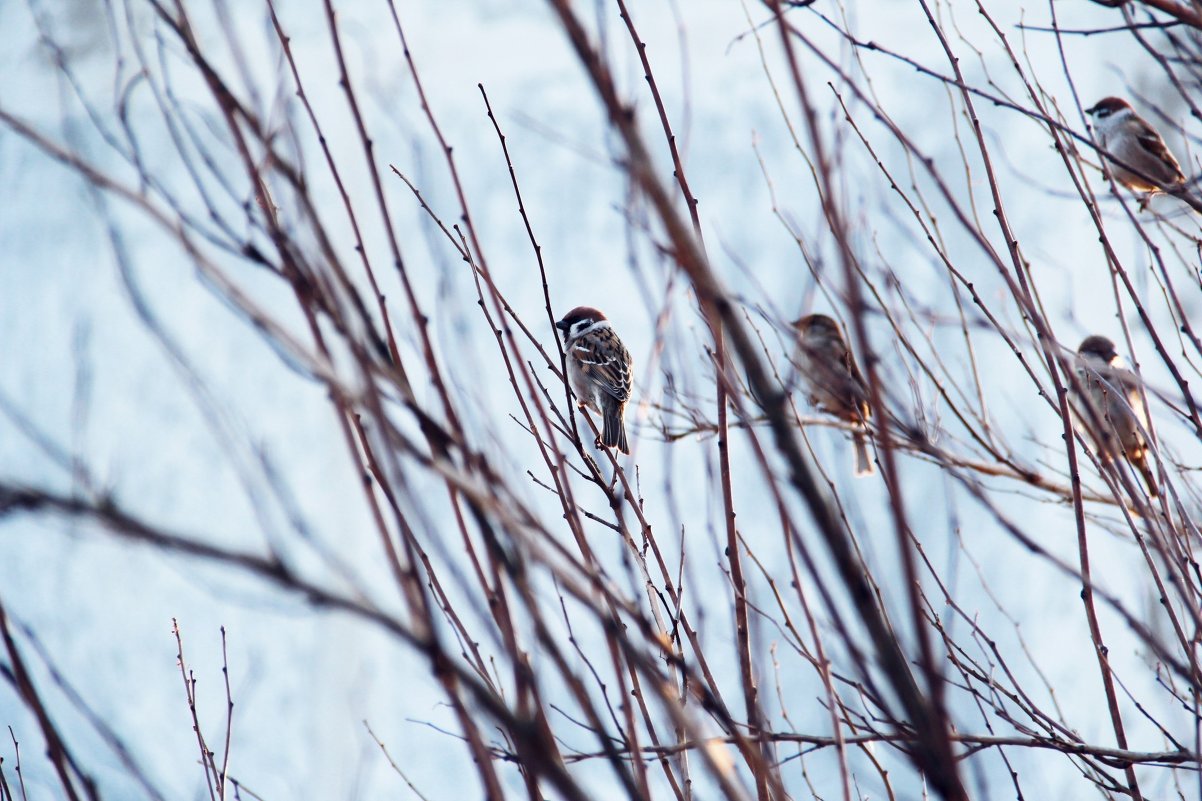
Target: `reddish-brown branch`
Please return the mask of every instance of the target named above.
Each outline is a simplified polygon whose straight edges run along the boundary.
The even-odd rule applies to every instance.
[[[13,681],[22,701],[35,717],[46,744],[47,755],[53,765],[62,790],[70,801],[80,801],[79,792],[72,777],[73,770],[72,766],[73,760],[59,731],[53,722],[27,668],[11,632],[5,607],[0,602],[0,633],[10,664]],[[84,781],[89,797],[96,801],[95,791],[90,781]],[[24,782],[22,777],[21,786],[24,795]]]
[[[730,380],[727,374],[728,360],[722,319],[703,303],[702,310],[714,341],[714,350],[718,460],[727,556],[734,593],[734,620],[746,715],[752,733],[759,731],[763,724],[753,663],[747,599],[747,582],[743,572],[741,549],[735,519],[729,437]],[[697,208],[698,201],[691,191],[666,109],[648,57],[646,44],[639,35],[625,0],[617,0],[619,12],[642,65],[645,80],[651,93],[673,164],[675,178],[686,204],[699,250],[704,255],[705,247]],[[771,755],[766,751],[761,751],[759,758],[748,763],[756,780],[757,796],[761,801],[770,801],[769,784],[780,794],[779,779],[770,775]]]

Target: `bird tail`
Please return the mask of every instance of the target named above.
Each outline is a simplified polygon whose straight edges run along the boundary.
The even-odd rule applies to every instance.
[[[853,442],[855,454],[855,476],[862,477],[871,475],[875,472],[869,449],[866,434],[862,431],[853,432]]]
[[[624,413],[624,405],[615,402],[604,404],[603,415],[603,421],[602,444],[608,447],[613,447],[625,454],[630,453],[623,417]]]

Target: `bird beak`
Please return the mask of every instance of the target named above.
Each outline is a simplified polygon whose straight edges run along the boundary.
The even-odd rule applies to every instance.
[[[563,331],[567,331],[569,327],[565,320],[560,320],[555,323],[556,328]]]

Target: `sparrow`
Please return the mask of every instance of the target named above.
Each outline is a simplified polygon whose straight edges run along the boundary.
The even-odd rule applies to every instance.
[[[580,306],[573,309],[554,325],[563,332],[567,352],[566,357],[569,382],[579,404],[590,408],[602,415],[603,428],[599,443],[607,447],[614,447],[626,454],[630,453],[624,423],[625,408],[631,394],[632,380],[632,361],[629,353],[603,313],[592,307]]]
[[[1142,475],[1151,497],[1157,497],[1158,492],[1154,476],[1148,462],[1148,444],[1143,433],[1149,422],[1139,388],[1139,379],[1127,366],[1110,339],[1097,335],[1087,337],[1078,348],[1079,361],[1076,370],[1079,385],[1089,409],[1081,418],[1090,430],[1103,463],[1109,463],[1116,455],[1116,443],[1130,462]]]
[[[1183,190],[1186,178],[1177,160],[1169,150],[1160,134],[1145,120],[1136,113],[1127,101],[1117,97],[1106,97],[1085,112],[1091,116],[1102,148],[1109,154],[1107,160],[1117,181],[1133,191],[1146,193],[1140,207],[1156,192],[1179,193]]]
[[[798,333],[801,367],[809,385],[810,402],[818,408],[854,425],[852,437],[855,449],[855,471],[857,476],[871,475],[874,470],[869,454],[866,436],[867,422],[870,416],[869,395],[866,383],[836,322],[826,315],[814,314],[800,318],[792,324]]]

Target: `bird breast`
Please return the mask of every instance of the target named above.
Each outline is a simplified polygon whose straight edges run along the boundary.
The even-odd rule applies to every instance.
[[[599,389],[597,385],[584,370],[576,359],[569,357],[568,362],[569,379],[574,393],[578,401],[596,411],[600,411],[597,395]]]

